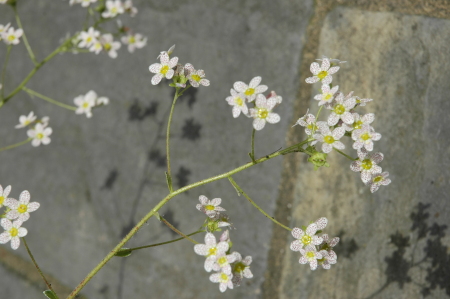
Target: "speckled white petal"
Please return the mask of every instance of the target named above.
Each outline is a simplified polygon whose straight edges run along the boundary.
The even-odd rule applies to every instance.
[[[192,64],[188,63],[184,66],[185,71],[186,69],[188,73],[188,74],[195,71],[195,69]]]
[[[366,150],[371,151],[373,150],[373,142],[370,140],[368,140],[368,142],[367,140],[365,144],[364,142],[364,146]]]
[[[379,188],[379,185],[375,184],[371,184],[370,187],[370,192],[372,193],[376,192]]]
[[[310,264],[310,269],[312,270],[316,270],[318,265],[318,263],[316,259],[314,259],[309,262]]]
[[[359,160],[355,160],[357,161],[353,161],[350,166],[350,169],[355,172],[360,172],[362,170],[361,165],[361,161]]]
[[[232,114],[234,118],[236,118],[240,115],[241,111],[241,109],[237,106],[233,106],[232,110]]]
[[[244,277],[249,279],[253,277],[253,275],[250,269],[249,268],[245,268],[243,272],[243,275]]]
[[[391,180],[389,179],[384,179],[386,180],[381,181],[381,185],[384,185],[385,186],[390,184],[391,182]]]
[[[378,152],[377,153],[373,153],[370,155],[370,159],[376,163],[378,164],[379,163],[383,160],[384,156],[382,153]]]
[[[5,218],[2,218],[1,221],[1,226],[2,226],[4,230],[9,231],[13,226],[11,221]]]
[[[19,202],[22,204],[28,204],[30,199],[30,193],[26,190],[22,192],[21,193],[19,198]]]
[[[208,198],[206,196],[202,195],[200,197],[199,195],[199,200],[202,205],[207,205],[208,203]]]
[[[162,52],[160,56],[160,60],[161,64],[167,65],[169,62],[169,56],[167,52]]]
[[[318,236],[313,236],[312,239],[311,244],[318,245],[319,245],[323,242],[323,238],[322,238]]]
[[[300,256],[299,262],[300,264],[304,264],[308,263],[308,259],[307,261],[306,257],[302,256],[301,258]]]
[[[345,133],[345,129],[342,127],[338,127],[333,130],[332,135],[334,139],[339,140]]]
[[[323,143],[322,146],[322,150],[324,153],[328,153],[332,151],[332,147],[331,145],[327,143]]]
[[[297,239],[299,239],[304,236],[304,234],[303,230],[297,227],[294,227],[292,231],[291,232],[292,236]]]
[[[305,82],[311,84],[315,83],[321,80],[318,77],[314,76],[313,77],[309,77],[305,79]]]
[[[375,117],[373,113],[369,113],[362,116],[361,121],[362,119],[363,123],[367,124],[371,124],[374,120]]]
[[[253,122],[253,126],[255,130],[262,130],[264,128],[266,121],[264,119],[256,118],[255,118]]]
[[[298,240],[294,240],[290,245],[290,249],[293,251],[299,251],[303,248],[303,244]]]
[[[329,74],[333,74],[337,72],[340,68],[339,66],[334,66],[336,67],[331,67],[328,71]]]
[[[18,208],[20,203],[16,199],[10,198],[9,198],[5,200],[4,205],[12,209],[16,209]]]
[[[350,125],[354,123],[354,119],[353,115],[349,112],[344,112],[341,116],[342,121],[347,124]]]
[[[216,240],[215,236],[211,233],[206,233],[205,237],[204,241],[205,239],[205,244],[210,247],[214,247],[216,244]]]
[[[234,83],[233,88],[238,92],[244,92],[246,91],[248,87],[244,82],[240,81]]]
[[[207,79],[201,79],[199,83],[203,86],[205,86],[205,87],[210,85],[210,81]]]
[[[329,115],[329,116],[327,120],[327,124],[330,126],[333,126],[337,124],[339,120],[340,116],[333,112]]]
[[[336,141],[331,145],[335,148],[340,150],[345,149],[345,145],[340,141]]]
[[[158,63],[155,63],[149,66],[149,71],[153,73],[160,73],[160,71],[162,67],[162,65]]]
[[[166,74],[165,73],[165,77],[168,79],[171,79],[172,78],[174,74],[174,70],[173,69],[169,69],[171,70],[168,70]]]
[[[272,124],[278,123],[280,120],[280,116],[276,113],[269,113],[266,119],[266,121]]]
[[[10,236],[9,232],[4,232],[0,234],[0,244],[4,244],[10,241],[11,239],[11,234]]]
[[[370,172],[362,172],[361,174],[361,178],[364,183],[366,184],[370,181],[372,176]]]
[[[159,82],[160,84],[160,82],[163,77],[164,76],[160,73],[155,74],[152,78],[151,82],[153,85],[157,85]]]
[[[260,76],[256,76],[258,77],[255,77],[250,81],[249,86],[250,88],[254,88],[258,86],[262,79]]]
[[[372,140],[377,141],[381,139],[381,134],[379,133],[372,133],[371,136]]]
[[[310,69],[311,73],[314,73],[312,74],[317,75],[319,73],[321,69],[320,70],[320,66],[317,62],[313,62],[310,66]]]
[[[326,58],[322,60],[321,71],[328,71],[328,70],[330,67],[330,63],[329,59]]]
[[[317,225],[317,229],[319,230],[323,230],[327,225],[328,221],[327,218],[323,217],[319,218],[315,223]]]
[[[11,188],[11,187],[9,184],[4,190],[3,192],[0,190],[0,193],[3,193],[3,196],[6,198],[10,194]],[[1,184],[0,186],[1,188]]]
[[[21,227],[19,228],[18,229],[18,235],[19,237],[23,237],[27,235],[28,232],[26,228]]]
[[[268,86],[264,85],[260,85],[255,88],[255,93],[261,93],[265,92],[268,88]]]
[[[316,224],[314,223],[313,223],[309,225],[308,226],[306,230],[306,234],[310,236],[312,236],[316,233],[318,229]]]
[[[322,79],[322,84],[330,84],[332,81],[332,77],[331,75],[327,75],[326,77]]]
[[[178,61],[178,57],[174,57],[168,62],[168,66],[171,68],[173,68],[177,65]]]
[[[17,237],[13,237],[11,240],[11,248],[14,250],[18,249],[18,248],[20,245],[20,238],[16,236]]]
[[[212,271],[215,261],[216,260],[209,257],[205,260],[204,267],[205,271],[210,272]]]
[[[364,145],[363,141],[359,140],[356,140],[353,144],[353,149],[357,150],[362,148]]]
[[[264,95],[260,94],[259,93],[256,97],[256,103],[255,101],[256,107],[264,107],[264,109],[267,105],[267,100]]]
[[[270,111],[276,106],[278,102],[276,98],[275,97],[271,97],[266,100],[266,109],[268,109]]]
[[[382,172],[382,168],[381,167],[377,165],[373,165],[371,169],[370,168],[370,173],[377,173]]]
[[[20,213],[16,210],[12,210],[10,211],[6,214],[6,218],[11,219],[9,220],[17,219],[20,215]]]
[[[215,198],[211,200],[210,203],[211,205],[216,206],[220,205],[221,201],[221,198]]]

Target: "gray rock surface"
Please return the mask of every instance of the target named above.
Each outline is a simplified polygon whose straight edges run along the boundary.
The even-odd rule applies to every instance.
[[[163,84],[152,86],[148,67],[160,52],[175,43],[177,47],[174,54],[184,63],[189,62],[205,70],[212,86],[199,89],[178,101],[174,117],[171,157],[176,187],[221,173],[248,162],[247,153],[250,149],[251,120],[242,118],[232,119],[231,109],[224,100],[235,81],[247,81],[260,74],[264,83],[283,97],[283,104],[277,109],[282,118],[278,125],[270,125],[257,134],[256,147],[257,156],[270,153],[285,145],[285,132],[291,125],[291,106],[297,90],[299,57],[303,46],[305,28],[312,10],[312,1],[281,1],[263,4],[259,1],[162,1],[134,1],[140,12],[134,19],[123,18],[125,24],[148,37],[148,46],[132,55],[122,48],[117,59],[92,54],[60,55],[43,67],[27,86],[52,98],[71,105],[74,97],[93,89],[100,95],[110,97],[111,105],[94,111],[94,117],[89,120],[21,92],[0,110],[1,125],[0,129],[1,147],[26,139],[26,132],[13,129],[20,115],[33,111],[39,116],[50,115],[50,126],[54,129],[51,145],[33,148],[29,145],[1,153],[0,185],[13,185],[12,196],[17,198],[22,190],[29,190],[33,200],[40,202],[41,207],[26,224],[29,231],[27,240],[43,270],[59,279],[60,284],[74,287],[148,210],[167,194],[164,175],[164,146],[165,122],[173,90]],[[127,259],[113,259],[81,292],[88,298],[209,298],[218,296],[218,285],[209,282],[209,274],[203,270],[204,259],[194,253],[192,244],[184,241],[175,244],[137,252]],[[200,194],[222,198],[236,228],[231,235],[236,250],[253,257],[252,270],[255,277],[237,290],[225,293],[222,298],[258,298],[264,274],[272,224],[239,196],[228,182],[223,180],[190,191],[177,197],[161,210],[162,214],[185,233],[195,231],[205,218],[195,209]],[[55,48],[62,37],[79,29],[84,19],[85,10],[78,5],[70,7],[67,1],[19,1],[19,12],[29,40],[38,57],[42,58]],[[268,212],[272,213],[275,207],[282,164],[280,158],[257,166],[234,177],[244,190]],[[19,83],[32,67],[22,44],[14,47],[7,73],[6,92]],[[28,284],[26,278],[13,274],[0,281],[0,288],[11,298],[41,298],[42,290]],[[152,219],[126,246],[130,247],[170,240],[177,237],[166,227]],[[0,6],[0,23],[13,22],[13,16],[8,7]],[[16,253],[28,260],[25,249],[21,247]],[[4,57],[6,46],[0,45],[0,57]],[[0,265],[2,276],[9,272]]]
[[[310,271],[309,267],[297,264],[300,254],[290,251],[286,244],[279,298],[450,298],[449,280],[450,206],[448,202],[449,182],[449,155],[450,151],[448,117],[450,106],[448,101],[450,66],[448,62],[450,21],[425,17],[383,12],[370,12],[349,8],[339,7],[328,13],[321,32],[319,54],[348,61],[333,79],[333,83],[345,92],[355,91],[356,95],[375,99],[360,111],[375,113],[374,128],[384,136],[375,145],[375,151],[384,152],[383,171],[389,171],[392,184],[371,195],[358,176],[349,169],[350,161],[336,153],[329,155],[330,167],[314,171],[311,164],[301,163],[296,182],[296,190],[292,207],[292,226],[305,225],[325,215],[329,221],[326,231],[332,236],[341,236],[341,242],[337,245],[338,263],[329,270]],[[345,153],[356,156],[349,141]],[[317,102],[311,98],[310,108],[316,112]]]

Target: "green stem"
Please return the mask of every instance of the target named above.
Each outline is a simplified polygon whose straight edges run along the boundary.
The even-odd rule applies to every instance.
[[[9,45],[7,48],[7,54],[6,52],[5,62],[2,70],[1,79],[1,86],[0,95],[0,99],[3,99],[4,93],[4,83],[6,71],[7,66],[9,59],[10,54],[12,46],[13,45]]]
[[[23,33],[22,38],[24,42],[26,48],[31,59],[35,66],[36,66],[39,64],[32,50],[28,41],[24,30],[20,19],[17,11],[17,7],[14,5],[13,7],[15,15],[15,18],[19,28],[22,29]]]
[[[171,194],[173,191],[171,179],[171,175],[170,154],[170,131],[171,123],[175,105],[177,100],[179,96],[178,92],[180,88],[176,88],[176,90],[171,108],[170,112],[167,126],[166,141],[166,147],[167,167],[167,180],[169,191]]]
[[[20,146],[29,142],[33,139],[31,138],[29,138],[21,142],[14,144],[1,148],[0,147],[0,151],[2,151],[14,148]]]
[[[256,165],[281,155],[306,143],[310,140],[309,139],[289,147],[284,150],[279,151],[255,160],[255,163],[251,162],[245,164],[230,171],[183,187],[170,193],[163,199],[135,225],[127,235],[116,245],[114,249],[109,252],[98,265],[94,267],[91,271],[79,284],[66,299],[73,299],[96,274],[119,250],[123,248],[126,243],[142,228],[149,219],[153,216],[166,204],[175,196],[189,190],[218,180],[223,179]]]
[[[235,188],[238,192],[239,193],[244,195],[248,201],[264,215],[269,219],[278,225],[282,227],[287,230],[292,231],[292,229],[282,224],[272,217],[270,216],[251,199],[243,190],[233,179],[230,175],[228,178],[230,182]]]
[[[178,234],[184,238],[195,244],[197,244],[199,243],[190,238],[177,229],[169,222],[161,216],[160,215],[160,220],[171,229]]]
[[[254,149],[255,141],[254,143],[255,138],[255,134],[256,130],[253,128],[252,132],[251,143],[251,154],[250,156],[252,160],[252,162],[255,162],[255,156]]]
[[[354,161],[358,160],[359,159],[355,159],[351,157],[339,150],[333,147],[333,150],[337,151],[337,152],[351,160]]]
[[[44,281],[50,291],[51,290],[56,296],[56,292],[53,289],[50,283],[48,282],[43,273],[39,267],[32,254],[28,246],[24,237],[22,237],[22,240],[25,246],[28,253],[34,264],[40,275]]]
[[[65,104],[50,98],[28,88],[24,86],[23,85],[22,90],[23,90],[29,94],[40,98],[51,103],[66,109],[74,111],[77,110],[77,107]]]

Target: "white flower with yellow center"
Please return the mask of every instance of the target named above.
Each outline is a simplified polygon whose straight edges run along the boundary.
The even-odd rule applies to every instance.
[[[312,223],[307,227],[306,231],[304,231],[300,228],[296,227],[295,226],[291,232],[292,236],[297,239],[292,242],[291,241],[290,249],[294,251],[298,251],[304,247],[304,246],[313,245],[319,245],[322,243],[323,239],[319,236],[315,235],[318,230],[317,224],[316,223]]]
[[[3,38],[4,33],[7,31],[10,26],[10,23],[9,23],[5,25],[0,24],[0,40],[4,39]]]
[[[8,195],[9,195],[11,190],[11,186],[10,185],[5,188],[4,190],[0,184],[0,208],[4,205],[5,205],[6,200],[8,199]]]
[[[77,110],[74,112],[77,114],[86,114],[87,118],[91,118],[92,116],[92,109],[95,105],[96,106],[97,95],[94,91],[90,90],[86,95],[81,95],[75,98],[74,101],[75,105],[77,106]]]
[[[359,97],[355,96],[356,102],[356,106],[366,106],[367,103],[373,101],[373,99],[367,98],[362,98],[362,99]]]
[[[356,103],[354,97],[352,97],[352,92],[345,96],[345,98],[343,93],[339,93],[336,97],[334,101],[332,106],[330,107],[332,111],[327,120],[329,126],[333,126],[337,124],[340,119],[346,124],[353,124],[354,118],[350,110],[354,108]]]
[[[103,46],[101,42],[97,39],[92,45],[89,49],[90,52],[93,52],[98,55],[103,49]]]
[[[253,275],[250,269],[250,265],[252,262],[252,258],[251,256],[247,256],[243,259],[240,253],[236,252],[231,253],[236,256],[236,258],[235,262],[231,265],[232,269],[233,276],[232,281],[234,286],[240,286],[244,277],[249,279],[253,277]]]
[[[366,115],[362,116],[357,113],[352,113],[354,120],[355,121],[351,124],[345,124],[344,122],[343,126],[345,129],[345,130],[350,132],[357,129],[361,129],[364,125],[370,125],[374,120],[374,114],[372,113],[364,114]]]
[[[298,119],[296,123],[293,125],[299,125],[303,127],[305,127],[305,131],[307,135],[311,136],[315,133],[314,132],[318,130],[317,124],[316,123],[316,119],[314,115],[308,113],[309,109],[308,109],[305,115]]]
[[[299,260],[299,264],[304,264],[309,263],[310,265],[311,270],[316,270],[318,265],[318,260],[322,258],[322,255],[319,251],[318,253],[316,247],[311,245],[307,245],[304,249],[300,249],[300,254],[301,252],[302,256]]]
[[[40,145],[41,143],[45,145],[48,145],[51,141],[50,137],[49,137],[52,133],[52,128],[43,126],[43,124],[39,123],[37,123],[34,128],[27,131],[27,133],[28,137],[32,138],[32,146],[36,147]]]
[[[212,218],[216,217],[220,212],[226,211],[224,208],[220,207],[221,202],[221,198],[215,198],[211,200],[208,200],[207,196],[201,195],[199,198],[200,204],[197,204],[196,207],[198,210],[204,213],[209,217]]]
[[[6,30],[5,31],[2,35],[3,40],[6,44],[11,45],[16,45],[20,42],[19,38],[23,35],[23,30],[21,29],[20,28],[15,30],[15,29],[11,27]]]
[[[123,3],[123,7],[125,11],[125,12],[129,13],[131,17],[133,17],[137,14],[138,10],[137,8],[133,6],[132,0],[127,0]]]
[[[23,221],[17,220],[13,222],[12,222],[8,219],[4,218],[2,219],[1,220],[1,225],[5,231],[1,234],[0,235],[0,244],[4,244],[10,241],[11,241],[11,248],[14,250],[18,249],[20,245],[20,237],[22,237],[26,236],[28,232],[26,228],[21,227]]]
[[[373,193],[377,191],[381,185],[386,186],[390,184],[391,182],[392,181],[388,178],[389,174],[388,172],[384,172],[380,173],[376,173],[372,174],[371,180],[366,184],[370,186],[370,190],[372,194]]]
[[[220,283],[219,286],[219,288],[221,292],[225,292],[227,288],[232,289],[233,289],[233,285],[232,280],[233,275],[231,274],[227,274],[223,272],[219,272],[219,273],[212,274],[210,277],[210,281],[214,283]]]
[[[123,14],[124,12],[124,8],[122,2],[119,0],[114,0],[116,1],[110,0],[109,0],[105,2],[106,7],[106,11],[103,12],[102,15],[103,18],[112,18],[118,15],[119,14]]]
[[[211,233],[206,233],[205,238],[205,244],[197,244],[193,247],[196,254],[206,257],[204,267],[207,272],[211,272],[216,261],[218,256],[221,256],[227,252],[229,248],[228,242],[221,242],[217,243],[215,236]]]
[[[257,76],[252,79],[248,86],[246,83],[239,81],[234,83],[233,87],[237,92],[242,93],[246,96],[246,97],[249,103],[255,100],[258,94],[265,92],[268,88],[266,85],[259,85],[262,79],[260,76]]]
[[[331,75],[335,73],[339,70],[340,66],[335,66],[330,68],[330,61],[327,57],[322,60],[322,65],[320,66],[317,62],[313,62],[310,67],[310,71],[314,76],[307,78],[305,81],[310,84],[315,83],[321,81],[323,85],[324,84],[330,84],[332,81],[332,77]]]
[[[321,247],[321,252],[325,250],[326,254],[322,254],[326,260],[331,261],[336,261],[337,259],[337,254],[335,253],[333,249],[339,242],[339,237],[330,238],[327,234],[323,234],[322,237],[324,242]],[[332,264],[336,263],[334,262],[335,263],[330,263]]]
[[[188,78],[191,85],[191,86],[195,87],[199,87],[199,85],[208,86],[210,85],[210,81],[204,78],[206,73],[202,70],[195,70],[192,64],[188,63],[184,66],[184,68],[186,75],[187,79]]]
[[[114,41],[113,35],[111,34],[105,34],[101,36],[100,41],[102,45],[103,50],[105,50],[111,58],[116,58],[117,56],[117,50],[120,49],[121,45],[121,43],[117,41]]]
[[[100,36],[100,32],[96,30],[92,27],[91,26],[88,30],[88,31],[81,31],[78,37],[79,42],[78,47],[83,48],[90,48],[96,43],[99,36]]]
[[[253,124],[254,130],[260,130],[264,128],[266,122],[273,124],[280,122],[280,117],[277,113],[273,113],[272,110],[278,103],[277,99],[274,97],[267,99],[263,94],[258,94],[256,98],[256,103],[255,108],[251,108],[249,111],[249,115],[254,118]]]
[[[28,116],[23,115],[19,117],[19,124],[14,127],[16,128],[23,128],[27,126],[35,121],[37,117],[35,116],[33,111],[31,111],[28,115]]]
[[[156,74],[152,77],[151,83],[156,86],[161,80],[163,78],[170,79],[174,76],[174,72],[173,68],[177,65],[178,59],[178,57],[174,57],[170,59],[168,54],[169,53],[165,52],[160,55],[160,63],[155,63],[149,66],[150,73],[151,72]]]
[[[322,268],[328,270],[330,269],[332,264],[336,264],[337,262],[337,257],[336,255],[336,259],[333,259],[331,255],[325,250],[321,250],[319,251],[322,256],[322,258],[317,260],[318,264],[322,266]]]
[[[339,140],[345,133],[345,129],[341,127],[339,127],[335,128],[332,133],[330,129],[324,122],[318,122],[317,124],[320,130],[320,133],[316,134],[314,134],[314,138],[318,141],[323,142],[322,146],[322,150],[324,153],[328,153],[332,151],[333,147],[340,150],[345,148],[345,145],[341,142]]]
[[[123,44],[128,45],[128,50],[131,54],[132,53],[137,49],[143,48],[146,44],[147,42],[147,38],[144,38],[142,34],[137,33],[135,34],[128,34],[127,36],[123,36],[121,39]]]
[[[375,131],[372,127],[368,125],[364,125],[361,129],[357,129],[352,132],[352,138],[355,142],[353,143],[353,147],[356,151],[364,147],[367,151],[372,151],[373,149],[373,141],[377,141],[381,139],[381,134],[376,132]]]
[[[236,92],[234,89],[230,89],[231,96],[227,97],[226,100],[227,101],[229,105],[233,106],[232,111],[233,117],[236,118],[239,116],[241,112],[245,115],[249,114],[248,113],[248,108],[246,102],[245,94]]]
[[[30,217],[29,213],[37,210],[41,205],[37,202],[30,202],[30,193],[25,190],[20,194],[19,201],[11,198],[6,201],[5,205],[12,209],[6,214],[6,218],[12,220],[17,218],[19,220],[23,222],[27,221]]]
[[[369,153],[365,148],[361,148],[361,149],[357,151],[359,159],[351,163],[350,168],[353,171],[357,172],[361,172],[361,178],[364,183],[368,183],[372,177],[372,173],[381,173],[382,168],[376,164],[380,163],[383,159],[383,154],[378,152],[369,154]]]
[[[219,271],[223,272],[227,274],[231,274],[232,270],[231,263],[235,262],[236,258],[236,256],[232,254],[228,255],[225,253],[218,255],[214,264],[213,265],[213,270],[215,271]]]
[[[329,105],[333,101],[335,93],[338,91],[339,87],[340,86],[335,86],[332,88],[327,84],[323,84],[321,88],[322,92],[322,94],[319,94],[314,97],[314,99],[319,101],[318,106],[325,105],[323,104],[327,104]]]

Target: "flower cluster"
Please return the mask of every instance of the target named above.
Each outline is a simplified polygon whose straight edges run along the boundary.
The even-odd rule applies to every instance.
[[[50,144],[51,140],[49,136],[52,134],[52,128],[48,127],[49,119],[47,116],[37,120],[37,116],[35,116],[33,110],[27,115],[23,115],[19,117],[19,124],[14,127],[18,129],[24,128],[30,125],[34,126],[26,132],[29,138],[32,138],[32,145],[36,147],[40,145],[41,143],[45,145]]]
[[[20,246],[20,238],[25,236],[28,232],[26,228],[22,227],[22,224],[30,218],[30,213],[36,211],[41,205],[37,202],[30,202],[30,193],[26,190],[20,193],[19,201],[13,198],[8,198],[11,191],[11,186],[7,186],[4,190],[0,184],[0,207],[6,207],[6,211],[2,214],[1,225],[5,231],[0,234],[0,244],[4,244],[11,241],[11,248],[15,250]]]
[[[324,216],[315,222],[302,229],[297,227],[294,227],[291,233],[294,238],[297,238],[290,244],[290,249],[294,251],[299,251],[302,255],[299,260],[299,264],[304,264],[309,263],[311,270],[316,270],[319,264],[325,269],[330,269],[331,265],[337,263],[337,256],[333,249],[339,242],[339,238],[337,237],[330,239],[327,234],[319,235],[326,226],[328,221]]]
[[[228,230],[224,231],[221,235],[218,243],[213,232],[221,230],[217,227],[230,226],[227,215],[222,213],[226,210],[220,206],[221,198],[215,198],[210,200],[205,196],[201,195],[199,198],[201,204],[197,204],[196,208],[206,214],[208,218],[205,225],[208,231],[205,236],[205,243],[195,245],[194,250],[197,254],[206,257],[204,267],[207,272],[216,271],[210,277],[210,282],[219,283],[219,288],[221,292],[225,292],[227,288],[231,289],[241,285],[243,278],[252,278],[253,276],[250,267],[252,260],[251,256],[242,257],[240,253],[235,251],[231,252],[232,244]],[[216,226],[209,225],[216,222]]]
[[[77,114],[86,114],[87,117],[90,118],[92,117],[92,108],[98,107],[101,106],[106,105],[109,103],[109,99],[105,97],[98,97],[95,91],[91,90],[85,95],[81,95],[77,96],[74,100],[74,102],[77,107],[76,111],[74,112]]]
[[[15,45],[19,44],[20,40],[20,38],[23,34],[23,30],[19,28],[15,29],[9,25],[11,24],[9,23],[5,25],[0,24],[0,40],[2,40],[8,45]]]
[[[133,6],[132,0],[127,0],[123,2],[119,0],[107,0],[104,4],[99,6],[98,9],[101,13],[101,17],[106,19],[107,18],[113,18],[121,14],[128,13],[133,17],[137,14],[137,8]],[[70,0],[69,3],[70,5],[79,4],[83,7],[88,7],[92,4],[97,2],[97,0]]]
[[[258,76],[252,79],[248,85],[246,83],[239,81],[234,83],[233,88],[230,90],[231,96],[227,97],[226,100],[230,106],[233,106],[232,111],[233,117],[237,118],[241,113],[250,118],[253,118],[253,126],[255,130],[262,130],[265,126],[266,122],[273,124],[280,122],[280,116],[276,113],[272,112],[273,109],[282,102],[282,97],[277,95],[274,91],[270,92],[266,97],[262,94],[269,88],[265,85],[260,85],[262,78]],[[247,104],[253,103],[253,108],[248,108]]]
[[[382,172],[381,166],[376,165],[383,160],[383,154],[378,152],[370,154],[373,150],[374,142],[380,140],[381,134],[376,132],[371,125],[375,118],[373,113],[361,115],[354,110],[359,106],[364,106],[373,99],[366,98],[362,99],[351,92],[346,95],[339,90],[339,86],[332,87],[332,75],[336,73],[340,67],[336,65],[344,63],[336,59],[331,59],[324,57],[320,66],[316,61],[312,63],[310,69],[314,76],[305,79],[307,83],[311,83],[322,82],[321,93],[313,98],[318,101],[320,109],[317,116],[307,113],[297,121],[295,125],[299,125],[305,127],[305,132],[310,138],[310,151],[315,154],[318,153],[314,146],[318,142],[322,143],[321,147],[324,157],[334,149],[339,152],[345,148],[344,144],[339,140],[344,136],[352,137],[353,143],[352,147],[357,151],[358,158],[353,161],[350,167],[354,172],[360,172],[363,183],[369,186],[372,193],[378,190],[381,185],[387,185],[392,181],[388,178],[389,172]],[[318,116],[323,107],[331,112],[326,121],[317,121]]]

